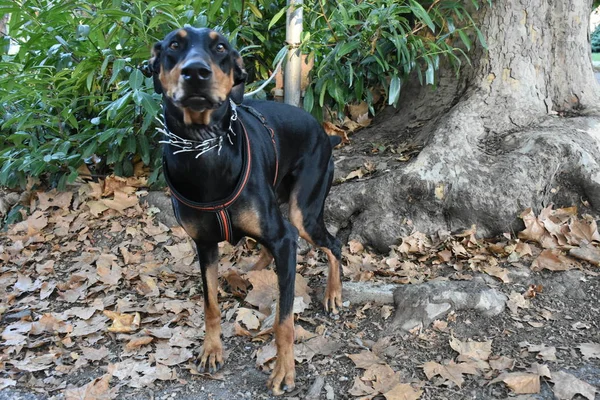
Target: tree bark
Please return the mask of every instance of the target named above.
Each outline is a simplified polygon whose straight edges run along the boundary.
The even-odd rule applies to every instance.
[[[589,21],[592,0],[502,0],[480,10],[476,17],[488,45],[488,51],[476,47],[472,55],[472,66],[462,70],[459,78],[449,71],[442,71],[437,88],[411,86],[405,93],[397,110],[384,112],[386,120],[355,135],[352,152],[371,143],[422,148],[418,155],[408,163],[398,163],[396,155],[387,153],[377,156],[352,157],[349,150],[337,151],[338,177],[367,160],[382,167],[368,179],[347,182],[333,187],[327,203],[327,213],[333,226],[339,229],[343,239],[355,238],[384,252],[400,238],[416,230],[432,234],[439,231],[453,231],[477,225],[478,234],[488,236],[520,229],[521,222],[517,215],[529,206],[538,209],[549,204],[581,206],[595,212],[600,208],[600,146],[599,89],[592,70],[589,36]]]

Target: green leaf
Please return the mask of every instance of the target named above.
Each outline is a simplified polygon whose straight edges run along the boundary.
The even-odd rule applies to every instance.
[[[348,42],[341,45],[339,49],[336,53],[336,59],[339,60],[345,55],[353,51],[363,44],[359,42],[353,41],[355,42]]]
[[[462,41],[468,50],[470,50],[472,45],[472,43],[467,34],[461,29],[462,30],[458,30],[459,35]]]
[[[129,84],[131,88],[135,90],[140,89],[144,80],[144,77],[140,70],[136,68],[131,73],[129,77]]]
[[[435,25],[427,12],[419,2],[415,0],[410,0],[409,2],[412,10],[415,15],[420,21],[428,26],[431,31],[435,33],[436,30]]]
[[[394,75],[391,80],[390,83],[389,92],[388,105],[397,105],[398,99],[399,101],[401,86],[401,82],[400,78],[396,75]]]
[[[287,7],[284,7],[278,12],[274,15],[269,24],[267,29],[269,30],[280,20],[282,16],[286,13]]]
[[[314,104],[314,95],[312,86],[308,86],[306,90],[303,102],[303,107],[307,112],[311,112],[313,108]]]

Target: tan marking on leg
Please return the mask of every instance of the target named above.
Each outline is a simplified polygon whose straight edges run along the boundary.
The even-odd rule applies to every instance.
[[[338,314],[337,307],[342,307],[342,286],[340,274],[340,266],[339,261],[329,249],[322,247],[322,251],[324,251],[328,258],[329,264],[327,287],[325,292],[323,301],[326,311],[330,311],[334,314]]]
[[[282,395],[286,391],[290,391],[294,389],[295,385],[295,375],[294,350],[293,344],[294,342],[294,329],[293,312],[282,321],[279,321],[279,307],[278,305],[277,315],[275,323],[275,335],[277,350],[277,357],[275,366],[266,385],[272,390],[274,395]]]
[[[272,255],[267,248],[263,246],[260,253],[259,258],[256,262],[250,269],[250,271],[258,271],[263,269],[269,265],[273,260],[273,256]]]
[[[302,212],[298,206],[296,194],[292,193],[290,196],[289,205],[289,217],[290,221],[298,230],[300,236],[311,244],[314,245],[313,241],[309,234],[305,231],[303,220],[304,220]]]
[[[187,37],[188,33],[183,29],[182,29],[178,31],[178,35],[182,38],[183,38]]]
[[[249,236],[253,237],[258,238],[262,236],[261,224],[261,220],[258,213],[254,208],[248,208],[241,211],[242,212],[237,212],[233,222],[235,226],[236,226],[243,231]]]
[[[218,303],[218,265],[210,265],[206,270],[206,276],[208,291],[207,295],[208,299],[208,304],[205,303],[205,335],[202,353],[200,357],[200,369],[204,368],[206,370],[214,372],[223,364],[223,351],[221,339],[221,318],[220,309]]]
[[[219,38],[219,34],[217,32],[213,31],[212,30],[209,34],[209,37],[214,40],[217,40]]]

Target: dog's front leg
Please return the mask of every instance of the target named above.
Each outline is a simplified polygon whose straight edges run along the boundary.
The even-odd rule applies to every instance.
[[[197,249],[200,263],[204,293],[205,335],[203,347],[199,360],[198,370],[202,373],[206,371],[212,373],[220,369],[223,364],[223,351],[221,339],[221,319],[220,310],[218,302],[218,244],[204,244],[196,242]]]
[[[272,391],[274,395],[281,395],[294,389],[295,382],[294,336],[293,302],[294,302],[295,283],[296,251],[298,234],[296,228],[286,221],[282,221],[284,226],[284,234],[274,241],[267,244],[275,260],[280,294],[274,329],[277,351],[277,360],[273,371],[268,381],[267,385]]]

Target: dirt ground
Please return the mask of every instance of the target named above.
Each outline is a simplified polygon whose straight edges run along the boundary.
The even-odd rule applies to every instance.
[[[30,196],[29,209],[22,211],[24,222],[6,226],[0,237],[0,294],[2,341],[0,345],[0,399],[271,399],[265,385],[274,357],[265,355],[272,342],[264,300],[273,295],[267,280],[275,274],[270,270],[259,276],[245,273],[259,253],[252,243],[222,247],[220,294],[227,364],[214,376],[198,374],[192,362],[202,344],[203,322],[199,269],[191,246],[179,228],[168,228],[151,217],[155,211],[144,205],[143,196],[134,196],[134,183],[113,178],[101,188],[89,183],[74,188],[70,195],[47,191]],[[367,398],[406,399],[520,399],[589,398],[600,385],[600,268],[589,263],[570,259],[563,271],[531,270],[532,262],[541,260],[542,247],[532,243],[532,251],[517,250],[526,240],[503,237],[483,242],[469,233],[429,242],[420,236],[405,238],[389,255],[373,254],[355,242],[344,246],[344,280],[416,285],[436,279],[467,280],[479,275],[509,298],[519,297],[525,301],[512,311],[507,308],[499,315],[488,319],[470,310],[459,310],[420,330],[402,332],[392,326],[394,306],[372,302],[346,305],[338,316],[326,315],[320,303],[326,280],[326,257],[302,246],[297,270],[313,291],[302,289],[296,293],[306,307],[297,313],[296,324],[309,336],[297,339],[297,388],[285,398],[340,399]],[[491,349],[473,373],[427,376],[425,366],[432,362],[448,367],[463,361],[451,341],[457,339],[463,343],[491,343]],[[536,393],[519,395],[502,380],[503,374],[526,373],[545,365],[555,378],[536,373],[541,385]],[[586,383],[587,395],[556,395],[556,375],[561,370],[577,378],[570,387]],[[360,366],[350,355],[367,354],[376,361]],[[506,367],[489,367],[497,360],[510,360]],[[408,391],[402,395],[391,390],[400,383]],[[584,224],[597,234],[595,225],[589,217]],[[569,214],[571,231],[578,217]],[[141,320],[122,319],[139,313]],[[385,373],[374,371],[373,366],[385,368]],[[565,212],[556,213],[566,223]]]

